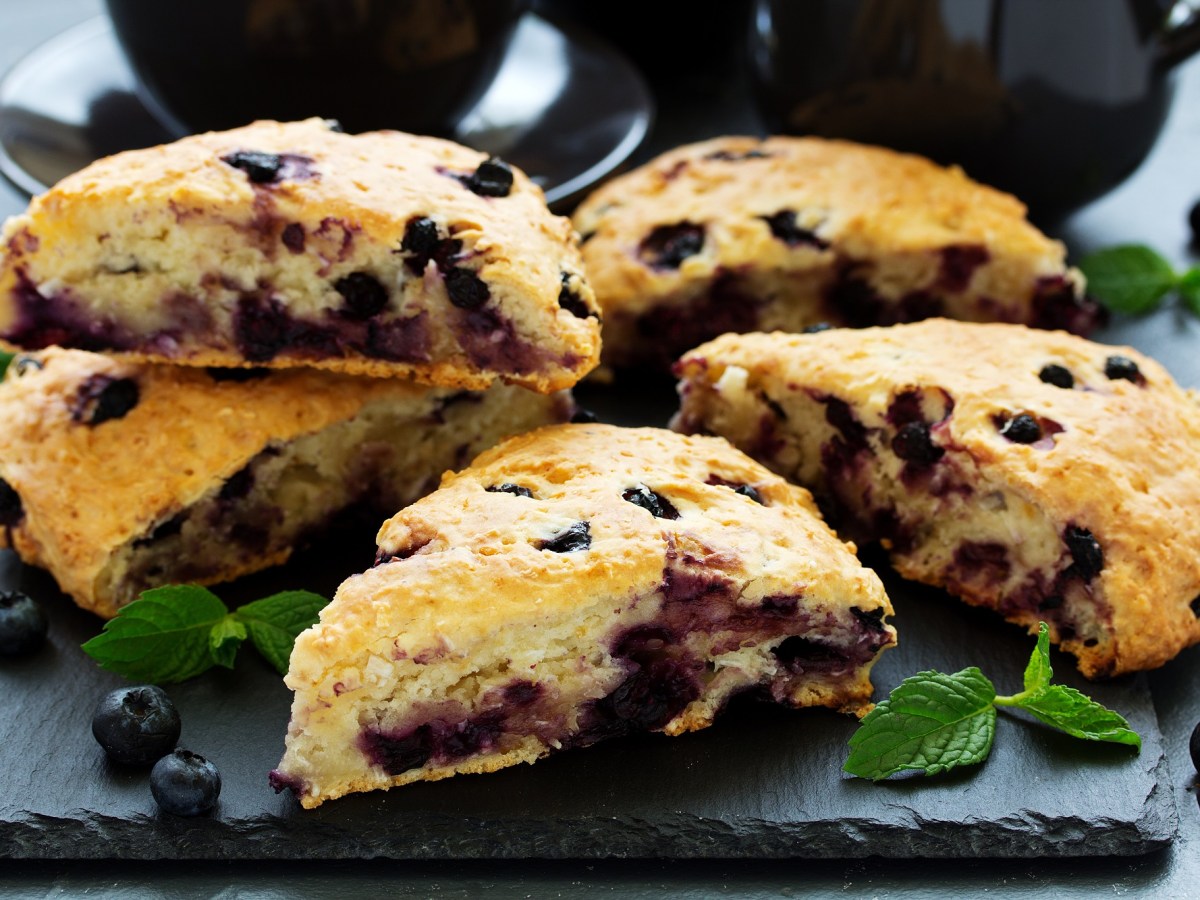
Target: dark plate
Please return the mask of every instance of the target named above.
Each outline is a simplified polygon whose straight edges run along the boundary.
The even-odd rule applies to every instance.
[[[523,169],[543,187],[550,205],[564,208],[624,162],[644,140],[653,115],[653,101],[640,75],[617,51],[583,33],[564,30],[531,13],[522,20],[496,79],[478,105],[463,118],[454,135],[459,142],[503,157]],[[35,194],[96,159],[123,150],[149,146],[172,140],[172,134],[149,113],[137,94],[135,79],[105,17],[97,17],[64,31],[26,56],[0,81],[0,171],[25,192]]]

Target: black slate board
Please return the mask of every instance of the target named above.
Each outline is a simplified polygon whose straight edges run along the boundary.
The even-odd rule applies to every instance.
[[[1143,751],[1071,740],[1039,725],[1002,715],[992,756],[982,767],[935,779],[913,778],[872,785],[840,774],[855,720],[822,710],[791,711],[760,704],[737,704],[709,730],[672,739],[658,734],[616,741],[484,776],[470,776],[345,798],[305,813],[289,794],[274,795],[265,775],[280,759],[291,696],[277,675],[251,651],[244,650],[234,671],[218,670],[168,690],[183,716],[181,745],[206,755],[220,767],[224,784],[219,807],[211,817],[190,820],[157,813],[145,775],[110,766],[90,734],[90,715],[98,696],[123,681],[98,669],[77,648],[98,630],[99,621],[69,604],[46,574],[23,566],[7,551],[0,553],[0,588],[19,587],[46,601],[52,617],[52,644],[30,659],[0,661],[0,773],[0,858],[325,858],[860,857],[1077,856],[1139,854],[1170,842],[1178,825],[1156,715],[1144,675],[1091,686],[1078,677],[1069,658],[1055,654],[1058,677],[1124,714],[1144,738]],[[883,570],[902,640],[874,670],[878,697],[914,671],[979,665],[1003,694],[1018,691],[1033,641],[1017,628],[887,572],[880,559],[869,560]],[[374,553],[373,530],[348,528],[304,554],[301,562],[218,590],[233,605],[284,588],[305,587],[330,593],[345,575],[369,565]],[[580,392],[608,421],[662,423],[671,407],[669,387],[641,384],[624,392],[592,388]]]

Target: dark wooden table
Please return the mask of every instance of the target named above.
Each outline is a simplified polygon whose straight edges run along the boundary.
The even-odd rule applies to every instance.
[[[250,863],[4,862],[0,898],[67,895],[151,897],[200,896],[342,897],[347,896],[527,897],[601,895],[628,898],[665,894],[682,897],[807,895],[902,897],[1029,896],[1070,898],[1104,896],[1200,897],[1200,813],[1195,792],[1197,778],[1188,754],[1188,736],[1200,717],[1200,699],[1193,687],[1200,678],[1200,648],[1194,648],[1152,676],[1153,692],[1171,766],[1171,786],[1179,805],[1180,833],[1173,847],[1141,857],[1066,860],[890,861],[868,859],[841,862],[647,861],[413,863],[404,861]],[[1179,263],[1198,262],[1186,225],[1187,210],[1200,196],[1200,59],[1182,68],[1175,107],[1159,144],[1143,167],[1117,190],[1068,219],[1058,230],[1076,258],[1093,248],[1121,242],[1148,242]],[[639,159],[678,143],[721,133],[758,130],[743,84],[733,79],[710,97],[665,108]],[[1162,360],[1182,384],[1200,387],[1200,321],[1168,311],[1135,320],[1120,320],[1098,338],[1130,343]],[[100,0],[9,0],[0,6],[0,71],[64,28],[102,12]],[[19,211],[27,199],[7,183],[0,183],[0,217]]]

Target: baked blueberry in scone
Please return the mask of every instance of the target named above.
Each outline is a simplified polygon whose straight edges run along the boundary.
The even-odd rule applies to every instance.
[[[1065,265],[1065,248],[1027,223],[1024,206],[1011,196],[971,181],[958,168],[945,169],[923,158],[874,147],[817,138],[770,138],[726,137],[677,148],[598,189],[574,213],[588,274],[604,313],[604,361],[609,364],[667,366],[683,352],[722,333],[779,330],[797,332],[822,322],[856,326],[885,325],[940,316],[964,320],[1014,322],[1087,333],[1101,312],[1083,293],[1083,276]]]
[[[1130,349],[1105,346],[1069,335],[1010,325],[932,321],[889,328],[832,330],[808,335],[764,334],[726,335],[687,354],[679,364],[681,409],[673,425],[681,431],[720,434],[774,470],[819,493],[841,534],[882,542],[901,575],[945,588],[973,605],[989,607],[1031,630],[1046,620],[1053,640],[1075,655],[1084,675],[1098,677],[1157,667],[1200,639],[1200,538],[1195,519],[1200,506],[1200,409],[1159,364]]]
[[[861,714],[870,708],[869,670],[882,650],[895,644],[889,604],[879,581],[821,521],[808,491],[793,487],[720,440],[592,424],[549,427],[505,441],[382,526],[376,567],[345,581],[317,624],[297,638],[286,683],[296,692],[284,758],[270,779],[277,789],[291,788],[306,808],[348,793],[501,768],[607,738],[648,730],[674,735],[708,726],[730,696],[752,690],[789,706],[826,706]]]
[[[435,487],[439,476],[509,434],[569,417],[569,395],[545,395],[502,384],[480,393],[418,386],[404,380],[355,377],[311,370],[211,369],[132,363],[82,351],[51,349],[14,360],[0,389],[0,544],[13,547],[26,562],[47,568],[79,605],[108,618],[145,588],[168,583],[223,581],[285,561],[295,546],[349,506],[362,503],[389,512]]]
[[[596,364],[599,346],[598,316],[569,221],[549,213],[540,188],[507,163],[447,141],[392,132],[346,135],[315,119],[296,123],[259,122],[233,131],[195,135],[167,145],[117,154],[68,177],[5,224],[0,259],[0,338],[29,350],[52,345],[126,354],[131,358],[204,366],[316,366],[349,373],[408,376],[430,384],[480,389],[498,379],[547,392],[569,387]]]

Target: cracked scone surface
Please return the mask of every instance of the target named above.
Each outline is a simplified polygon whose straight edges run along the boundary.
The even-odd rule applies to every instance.
[[[345,581],[315,626],[297,638],[286,683],[296,692],[283,760],[271,779],[277,789],[292,788],[305,808],[350,793],[534,761],[554,751],[647,729],[674,734],[706,727],[731,695],[752,689],[792,706],[820,705],[861,713],[870,708],[869,668],[896,635],[884,618],[892,611],[879,581],[822,522],[807,491],[788,484],[719,439],[683,437],[664,430],[566,424],[518,436],[481,455],[468,470],[446,476],[437,492],[395,515],[380,529],[377,565]]]
[[[296,123],[262,122],[105,158],[62,181],[5,224],[0,262],[0,338],[28,350],[53,345],[123,354],[134,358],[207,366],[316,366],[350,373],[413,377],[426,383],[479,389],[498,379],[547,392],[569,387],[597,363],[600,327],[569,220],[549,213],[540,189],[521,172],[452,142],[394,132],[346,135],[315,119]]]
[[[1076,656],[1084,675],[1099,677],[1157,667],[1200,639],[1200,539],[1194,518],[1200,506],[1200,414],[1193,396],[1179,388],[1160,365],[1129,348],[1105,346],[1059,332],[1039,332],[1019,326],[933,321],[884,329],[836,330],[811,335],[759,334],[722,337],[689,353],[679,364],[681,409],[673,425],[684,432],[719,433],[776,471],[821,493],[843,534],[882,541],[901,575],[935,585],[1034,631],[1041,619],[1049,624],[1052,639]]]
[[[573,219],[584,241],[583,258],[604,315],[604,360],[612,365],[668,365],[683,352],[724,332],[798,331],[821,322],[858,326],[884,325],[939,316],[965,320],[1015,322],[1087,333],[1101,312],[1083,293],[1082,276],[1065,265],[1065,248],[1030,225],[1018,199],[969,180],[960,170],[943,168],[923,158],[874,147],[819,138],[725,137],[678,148],[601,187],[580,206]]]
[[[14,548],[26,562],[47,568],[79,605],[108,618],[143,589],[167,583],[223,581],[285,561],[294,548],[347,507],[361,503],[388,512],[436,487],[438,477],[509,434],[565,419],[570,413],[568,395],[544,395],[501,384],[481,393],[418,386],[404,380],[363,378],[308,370],[204,369],[125,362],[82,351],[52,349],[15,359],[0,388],[0,541]]]

